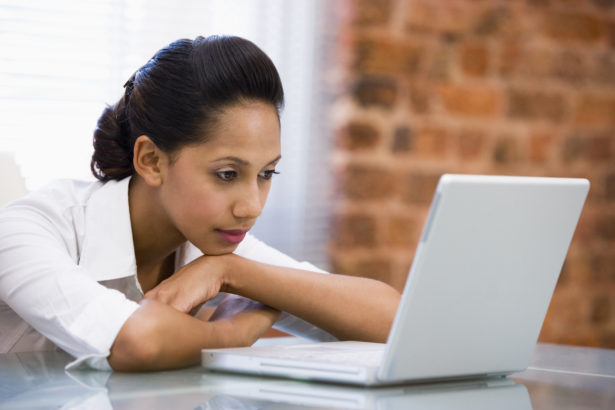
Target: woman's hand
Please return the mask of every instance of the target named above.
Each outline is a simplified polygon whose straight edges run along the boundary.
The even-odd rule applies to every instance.
[[[280,315],[280,312],[261,303],[236,295],[228,294],[218,306],[208,320],[212,322],[219,321],[227,321],[233,324],[234,336],[239,346],[244,346],[251,345],[267,331],[271,328]]]
[[[227,268],[225,255],[219,256],[201,256],[183,267],[145,294],[144,298],[158,301],[173,307],[178,310],[185,313],[189,313],[217,295],[224,288]]]

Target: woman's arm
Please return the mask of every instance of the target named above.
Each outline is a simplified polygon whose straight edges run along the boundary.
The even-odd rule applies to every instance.
[[[227,254],[218,256],[203,256],[190,263],[148,293],[146,297],[171,305],[182,311],[186,312],[216,295],[211,289],[218,289],[259,301],[280,311],[285,311],[301,318],[319,327],[340,339],[385,342],[399,303],[400,295],[394,288],[382,282],[366,278],[332,274],[320,274],[291,268],[274,266],[253,261],[234,254]]]
[[[140,308],[129,318],[116,339],[108,361],[115,370],[151,370],[185,366],[199,362],[201,348],[245,346],[250,345],[274,323],[282,310],[308,321],[340,339],[386,342],[399,303],[400,295],[394,288],[382,282],[366,278],[332,274],[323,274],[264,264],[233,254],[216,256],[202,256],[184,267],[146,294]],[[241,298],[225,298],[231,307],[228,311],[221,305],[206,322],[185,314],[215,296],[219,291],[224,291],[257,301],[269,307]]]
[[[183,367],[196,364],[200,361],[200,349],[205,348],[249,346],[268,330],[279,316],[279,312],[256,302],[232,295],[226,298],[211,315],[205,315],[208,321],[198,319],[156,300],[144,299],[140,302],[140,306],[123,325],[112,346],[108,362],[113,369],[119,371],[135,371],[158,370]]]
[[[230,253],[224,256],[229,266],[226,270],[224,290],[252,299],[257,300],[278,310],[285,311],[301,318],[321,328],[342,340],[358,340],[378,342],[386,342],[400,299],[400,293],[384,282],[366,278],[335,274],[324,275],[290,268],[274,266],[255,262]]]

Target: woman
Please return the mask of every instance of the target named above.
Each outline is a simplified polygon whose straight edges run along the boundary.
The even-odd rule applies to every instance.
[[[277,71],[268,57],[250,41],[234,37],[199,37],[194,40],[179,40],[162,49],[126,83],[123,99],[103,112],[94,135],[94,152],[91,165],[98,182],[61,181],[12,203],[0,212],[0,347],[2,352],[48,349],[56,345],[76,357],[73,366],[83,362],[94,368],[128,371],[165,369],[198,364],[201,348],[251,345],[274,324],[286,331],[319,340],[335,338],[385,342],[399,301],[399,293],[384,283],[364,278],[323,274],[309,264],[299,263],[260,242],[248,233],[263,209],[280,155],[279,111],[283,103],[283,90]]]

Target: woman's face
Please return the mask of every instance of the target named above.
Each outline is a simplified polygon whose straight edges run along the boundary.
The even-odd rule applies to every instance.
[[[213,255],[233,252],[261,213],[266,201],[271,185],[271,179],[281,155],[279,120],[274,106],[260,102],[249,102],[231,106],[223,111],[209,139],[204,144],[183,147],[176,155],[173,163],[167,168],[160,191],[162,205],[171,222],[182,235],[206,254]]]

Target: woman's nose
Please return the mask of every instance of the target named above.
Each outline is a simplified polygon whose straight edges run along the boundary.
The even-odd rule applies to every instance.
[[[255,218],[261,215],[263,207],[261,199],[260,191],[257,185],[250,187],[244,191],[238,200],[234,203],[233,212],[234,216],[240,218]]]

